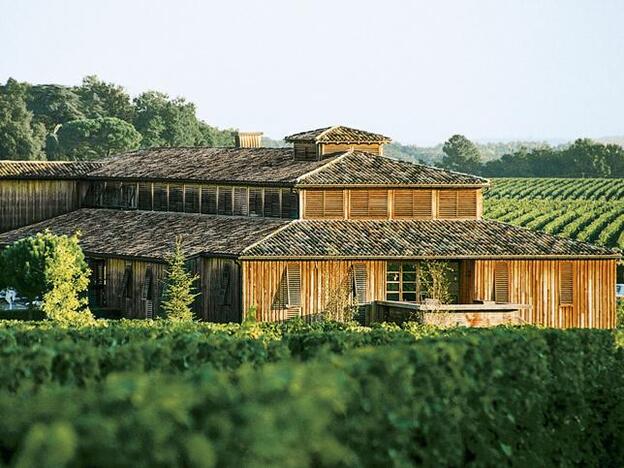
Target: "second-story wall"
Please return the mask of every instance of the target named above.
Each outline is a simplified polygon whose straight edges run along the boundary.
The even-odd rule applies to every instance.
[[[303,190],[301,195],[302,205],[302,218],[307,219],[481,219],[483,207],[482,198],[482,190],[477,188],[405,189],[394,188],[388,189],[369,188],[343,189],[311,189]]]

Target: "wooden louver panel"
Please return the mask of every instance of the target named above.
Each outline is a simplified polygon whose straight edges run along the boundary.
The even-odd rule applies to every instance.
[[[442,219],[448,219],[457,218],[457,192],[449,190],[440,190],[438,193],[438,217]]]
[[[152,183],[139,183],[139,187],[138,210],[152,210],[153,207],[152,202]]]
[[[147,300],[152,298],[152,290],[153,276],[151,268],[146,268],[145,275],[141,294],[143,299]]]
[[[263,203],[262,188],[249,188],[249,216],[263,216]]]
[[[234,203],[233,214],[240,216],[247,216],[249,212],[247,188],[243,187],[236,187],[234,190]]]
[[[309,219],[320,218],[331,218],[335,219],[344,217],[344,190],[307,190],[305,193],[305,204],[304,217]]]
[[[305,210],[304,214],[305,218],[322,218],[324,215],[324,191],[307,190],[305,193]]]
[[[367,280],[368,278],[366,264],[358,263],[353,266],[353,277],[354,295],[356,299],[358,304],[362,304],[368,301],[368,290],[367,286],[368,282]]]
[[[153,184],[153,209],[156,211],[168,211],[168,204],[167,185],[161,184]]]
[[[505,303],[509,302],[509,272],[508,263],[504,262],[496,262],[494,270],[494,298],[495,302],[500,303]]]
[[[264,189],[264,217],[272,217],[279,218],[281,214],[280,205],[280,189]]]
[[[299,307],[301,304],[301,284],[300,265],[297,263],[288,263],[287,266],[287,274],[288,296],[288,307]]]
[[[559,287],[559,294],[560,304],[564,305],[568,305],[573,304],[573,280],[574,276],[573,271],[573,264],[569,262],[565,262],[561,264],[560,270]]]
[[[413,216],[414,206],[414,201],[413,190],[408,189],[406,190],[395,189],[393,202],[394,208],[394,218],[410,218]]]
[[[184,194],[183,185],[171,184],[169,187],[169,207],[168,211],[182,212],[184,207]]]
[[[477,190],[461,190],[457,192],[458,201],[457,206],[457,216],[460,218],[475,218],[477,215]]]
[[[432,218],[433,210],[433,190],[413,190],[413,218],[421,218],[423,219]]]
[[[352,190],[350,193],[350,217],[355,218],[380,219],[387,218],[388,210],[388,190]]]
[[[219,186],[218,189],[218,203],[217,207],[219,215],[232,215],[233,205],[233,187]]]
[[[324,200],[324,216],[329,217],[336,218],[343,217],[344,211],[344,194],[343,190],[328,190],[324,192],[325,199]]]
[[[201,213],[206,214],[217,214],[217,188],[214,186],[203,186],[201,189]]]
[[[132,266],[126,266],[122,279],[121,283],[120,292],[120,298],[130,298],[133,290],[132,285]]]
[[[394,212],[393,217],[399,219],[428,219],[432,218],[432,209],[433,205],[432,200],[433,191],[429,190],[398,189],[394,191]]]
[[[184,211],[190,213],[198,213],[200,208],[199,199],[199,187],[192,185],[186,185],[185,188],[184,207]]]

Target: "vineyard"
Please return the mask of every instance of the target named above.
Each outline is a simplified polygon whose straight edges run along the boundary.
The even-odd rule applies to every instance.
[[[491,189],[486,193],[484,207],[484,217],[535,230],[539,230],[552,234],[606,246],[624,249],[624,179],[528,179],[510,178],[510,179],[493,179]]]

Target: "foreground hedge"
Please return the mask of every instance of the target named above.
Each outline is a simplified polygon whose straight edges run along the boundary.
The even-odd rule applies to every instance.
[[[5,464],[24,466],[403,466],[421,465],[430,466],[622,466],[624,462],[624,355],[609,331],[567,331],[524,329],[494,329],[453,336],[426,338],[409,344],[385,345],[350,350],[303,362],[288,360],[255,368],[247,364],[231,372],[211,368],[195,369],[176,375],[110,374],[105,380],[84,387],[47,385],[35,392],[0,392],[0,450]]]

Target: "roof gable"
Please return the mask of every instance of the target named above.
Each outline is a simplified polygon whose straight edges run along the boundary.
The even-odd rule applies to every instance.
[[[455,185],[472,185],[483,186],[489,184],[488,180],[480,177],[395,159],[387,157],[359,151],[350,151],[337,157],[330,162],[305,175],[301,176],[297,181],[297,186],[328,186],[371,185],[440,186]]]
[[[386,136],[366,131],[343,126],[332,126],[298,133],[285,137],[285,141],[290,142],[308,142],[312,141],[316,143],[333,143],[352,144],[375,143],[388,143],[392,140]]]

